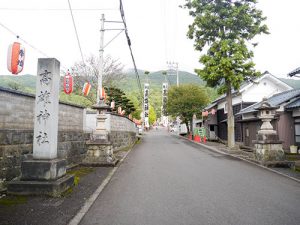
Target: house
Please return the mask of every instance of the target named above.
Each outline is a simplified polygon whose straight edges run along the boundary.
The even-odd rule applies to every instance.
[[[274,129],[276,130],[280,140],[283,141],[283,149],[288,150],[290,145],[300,145],[300,88],[291,90],[276,94],[266,100],[270,105],[275,107],[279,107],[276,111],[276,115],[275,119],[271,123]],[[241,110],[237,115],[239,115],[243,118],[239,121],[242,126],[243,144],[250,147],[254,147],[253,141],[256,140],[256,135],[262,123],[260,119],[257,116],[257,108],[262,102],[258,102],[246,108]]]
[[[265,97],[267,98],[272,96],[275,94],[290,90],[294,88],[282,80],[274,76],[266,71],[262,76],[258,78],[251,82],[248,82],[241,86],[240,90],[232,92],[232,96],[233,112],[235,116],[235,138],[236,142],[243,142],[243,130],[242,126],[243,124],[239,122],[242,118],[241,114],[237,114],[242,110],[252,105],[257,102],[259,102]],[[204,123],[208,131],[208,138],[213,139],[217,139],[227,140],[227,105],[226,96],[222,95],[204,109],[209,112],[208,116],[205,119]]]

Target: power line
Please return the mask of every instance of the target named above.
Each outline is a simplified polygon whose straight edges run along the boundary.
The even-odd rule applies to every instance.
[[[31,44],[27,41],[21,37],[15,32],[13,31],[9,28],[0,22],[0,26],[2,27],[14,36],[30,47],[42,55],[47,58],[52,58],[45,53],[33,45]],[[66,70],[68,69],[63,65],[61,64],[62,67]]]
[[[79,37],[76,26],[75,21],[72,10],[70,2],[70,0],[68,0],[69,8],[71,15],[73,23],[73,24],[75,31],[76,36],[78,44],[78,45],[82,59],[82,61],[85,65],[84,61],[85,62],[83,55],[81,46],[80,42]]]
[[[124,11],[123,6],[122,0],[120,0],[120,12],[121,16],[125,29],[125,33],[127,40],[127,41],[131,55],[131,56],[133,63],[136,77],[139,89],[140,89],[140,93],[143,100],[143,95],[142,88],[141,84],[140,79],[136,65],[132,50],[131,45],[131,41],[128,34],[127,24],[126,23]]]
[[[0,8],[0,10],[15,11],[69,11],[69,9],[59,8]],[[76,8],[71,10],[76,11],[112,11],[117,10],[119,9],[113,8]]]
[[[0,26],[1,26],[13,35],[29,46],[33,49],[35,50],[44,56],[48,58],[50,57],[42,51],[37,48],[22,38],[16,33],[14,32],[6,26],[0,22]]]

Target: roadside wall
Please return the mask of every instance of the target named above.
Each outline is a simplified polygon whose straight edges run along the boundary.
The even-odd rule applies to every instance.
[[[113,113],[109,112],[106,114],[107,118],[105,122],[106,129],[108,130],[109,134],[109,139],[112,143],[115,152],[123,148],[125,148],[131,145],[136,141],[137,137],[138,129],[133,121],[126,117]],[[86,123],[85,130],[90,132],[96,128],[96,112],[87,112],[86,117]]]
[[[21,161],[29,156],[32,152],[34,120],[34,111],[35,99],[34,95],[24,93],[0,87],[0,189],[3,182],[8,181],[20,175],[20,171]],[[85,118],[85,110],[83,107],[59,102],[59,122],[58,145],[58,157],[67,159],[68,164],[79,163],[84,155],[85,151],[85,141],[89,138],[89,134],[84,133],[83,129]]]

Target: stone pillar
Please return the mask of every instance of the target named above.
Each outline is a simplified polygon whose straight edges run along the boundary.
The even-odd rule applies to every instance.
[[[19,181],[13,181],[8,184],[8,193],[13,194],[44,194],[52,196],[60,195],[60,193],[68,189],[74,182],[74,177],[66,174],[66,161],[63,159],[57,159],[57,146],[58,124],[59,89],[60,83],[60,62],[53,58],[43,58],[38,60],[38,71],[36,83],[35,113],[34,120],[33,154],[33,159],[23,161],[21,165],[21,177]]]
[[[276,131],[272,128],[271,121],[274,119],[277,107],[271,106],[267,101],[267,99],[264,99],[260,106],[256,108],[258,111],[258,116],[263,122],[261,127],[257,134],[257,139],[258,140],[254,141],[256,150],[255,153],[256,158],[261,161],[261,163],[266,165],[271,164],[278,162],[282,162],[285,157],[284,152],[282,148],[282,141],[280,141]]]

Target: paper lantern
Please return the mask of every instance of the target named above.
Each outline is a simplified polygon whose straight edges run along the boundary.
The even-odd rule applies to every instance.
[[[71,94],[73,90],[73,77],[69,74],[71,73],[67,73],[64,78],[63,84],[64,90],[65,93],[67,94]]]
[[[88,82],[86,82],[83,87],[83,88],[82,92],[84,96],[87,96],[89,93],[91,88],[91,84]]]
[[[111,101],[111,108],[114,109],[115,107],[115,101]]]
[[[215,115],[216,111],[215,109],[212,109],[211,112],[212,115]]]
[[[7,62],[7,67],[9,71],[13,74],[17,75],[19,73],[23,70],[25,55],[25,49],[20,43],[16,42],[14,42],[14,43],[10,45],[8,49]]]
[[[122,109],[119,105],[118,110],[118,114],[121,114],[122,113]]]
[[[202,111],[202,116],[208,116],[208,111],[204,111],[203,113]]]
[[[102,86],[102,92],[101,93],[102,99],[106,100],[106,96],[107,98],[105,90]]]
[[[125,115],[125,110],[122,110],[121,113],[121,115]]]

